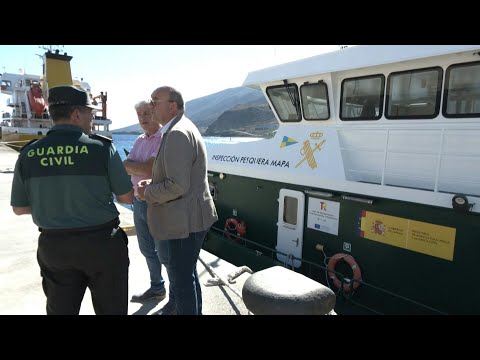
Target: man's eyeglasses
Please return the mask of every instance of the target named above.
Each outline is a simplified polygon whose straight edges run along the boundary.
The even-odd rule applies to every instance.
[[[151,106],[155,106],[156,103],[164,103],[168,102],[171,103],[175,101],[168,100],[164,101],[166,100],[159,100],[149,99],[149,101],[148,101]]]

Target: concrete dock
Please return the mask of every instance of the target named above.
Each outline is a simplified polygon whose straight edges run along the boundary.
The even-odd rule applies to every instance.
[[[18,153],[4,145],[0,144],[0,222],[1,226],[0,239],[0,315],[44,315],[46,300],[41,284],[40,270],[36,258],[37,242],[39,233],[37,227],[33,223],[30,215],[17,216],[13,212],[10,205],[10,197],[14,166]],[[207,252],[202,250],[197,268],[202,286],[203,304],[203,315],[244,315],[249,314],[239,295],[242,287],[249,274],[245,273],[236,279],[235,283],[228,286],[220,285],[209,286],[216,283],[215,277],[226,280],[228,275],[235,271],[237,267]],[[133,226],[133,215],[131,210],[117,204],[120,214],[121,226],[129,230],[129,255],[130,259],[129,276],[129,298],[134,294],[146,290],[149,286],[149,276],[145,259],[139,249]],[[129,302],[129,315],[145,315],[150,314],[161,308],[168,301],[168,297],[160,302],[152,300],[141,303]],[[95,315],[88,289],[82,304],[80,315]],[[168,285],[168,278],[164,267],[162,273]]]

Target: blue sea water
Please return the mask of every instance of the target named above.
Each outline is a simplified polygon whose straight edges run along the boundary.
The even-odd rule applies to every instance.
[[[120,155],[123,161],[126,157],[125,150],[130,151],[138,135],[131,135],[113,134],[113,142]],[[246,137],[204,137],[204,140],[207,147],[207,150],[212,147],[221,145],[222,144],[231,143],[246,142],[258,140],[258,138]]]
[[[121,157],[123,161],[126,157],[125,151],[124,150],[130,151],[133,146],[135,139],[139,136],[137,135],[120,135],[113,134],[112,136],[113,142]]]

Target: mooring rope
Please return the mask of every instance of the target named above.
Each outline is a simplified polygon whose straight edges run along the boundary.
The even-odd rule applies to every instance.
[[[5,145],[11,147],[20,148],[24,146],[22,145],[15,145],[15,143],[20,143],[24,144],[29,141],[22,140],[24,141],[7,141],[9,142],[4,141],[0,141],[0,145]]]

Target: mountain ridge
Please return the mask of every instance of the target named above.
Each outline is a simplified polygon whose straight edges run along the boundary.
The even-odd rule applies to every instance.
[[[188,101],[185,105],[185,113],[188,118],[193,121],[202,134],[206,136],[262,136],[267,133],[274,131],[278,128],[278,123],[265,98],[262,92],[245,87],[235,87],[226,89],[216,93]],[[143,130],[138,123],[118,129],[112,130],[112,134],[142,134]]]

